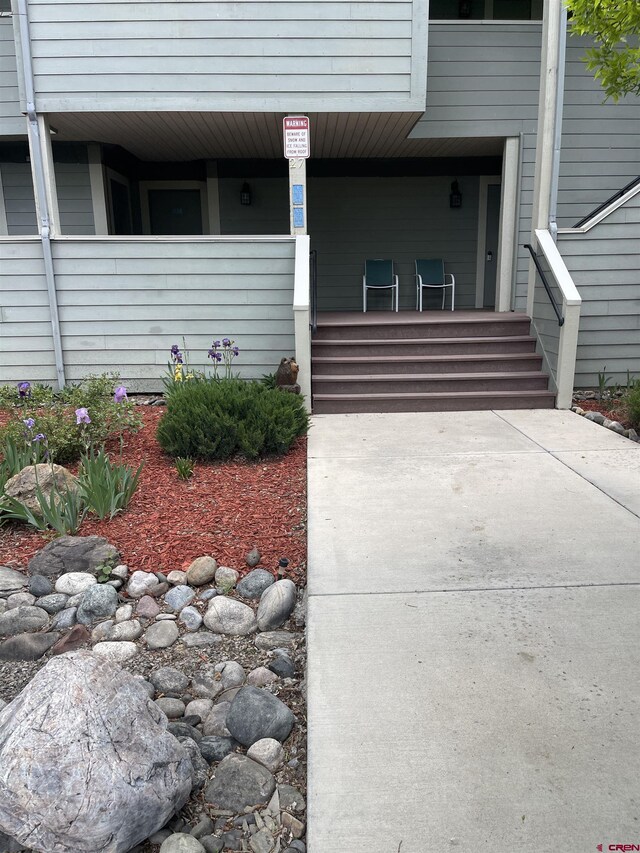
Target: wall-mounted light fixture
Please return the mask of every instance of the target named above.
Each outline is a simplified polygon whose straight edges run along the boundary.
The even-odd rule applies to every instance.
[[[240,204],[246,206],[251,205],[252,198],[251,197],[251,189],[248,183],[244,182],[241,188],[240,193]]]
[[[450,204],[450,208],[462,208],[462,196],[458,182],[455,179],[451,184],[451,189],[449,199]]]

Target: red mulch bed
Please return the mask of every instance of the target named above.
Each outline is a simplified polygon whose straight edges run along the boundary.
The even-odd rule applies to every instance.
[[[601,401],[595,400],[581,400],[575,401],[575,405],[580,407],[586,411],[594,411],[599,412],[607,417],[611,420],[615,420],[622,424],[628,430],[631,426],[628,409],[624,403],[618,399],[613,400],[605,400]]]
[[[171,459],[164,454],[155,438],[157,425],[163,413],[161,408],[144,408],[144,426],[138,434],[125,438],[123,460],[133,466],[145,462],[138,489],[128,509],[110,521],[85,520],[79,535],[102,535],[117,547],[130,570],[167,571],[186,568],[197,556],[212,555],[220,564],[246,571],[245,556],[256,545],[262,554],[260,566],[274,571],[281,556],[290,560],[286,574],[299,583],[302,579],[306,564],[306,438],[299,439],[286,456],[257,462],[196,463],[193,477],[187,482],[180,480]],[[52,537],[19,525],[0,529],[0,565],[23,566]]]

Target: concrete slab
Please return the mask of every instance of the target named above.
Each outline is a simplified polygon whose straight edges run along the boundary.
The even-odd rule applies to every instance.
[[[310,458],[385,458],[430,456],[435,454],[537,452],[542,449],[521,432],[490,411],[456,412],[454,418],[451,413],[409,413],[324,415],[314,416],[308,440],[308,454]]]
[[[640,631],[638,586],[598,588],[461,593],[310,597],[308,853],[479,853],[539,853],[543,851],[595,851],[598,844],[640,842],[639,785],[635,758],[640,752]]]
[[[640,454],[635,448],[640,449],[640,445],[628,441],[631,447],[605,451],[569,452],[558,452],[553,455],[615,500],[640,517]]]
[[[630,448],[640,452],[640,445],[568,410],[504,410],[495,414],[545,449],[549,451],[605,450]]]
[[[396,592],[422,590],[639,581],[640,524],[637,518],[550,454],[526,453],[364,459],[344,458],[309,459],[309,594]]]

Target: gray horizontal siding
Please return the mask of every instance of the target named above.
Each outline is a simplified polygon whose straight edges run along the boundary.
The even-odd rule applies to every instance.
[[[312,246],[318,253],[318,297],[320,310],[362,310],[362,277],[365,258],[389,258],[394,260],[399,279],[401,308],[415,308],[416,298],[414,262],[416,258],[442,257],[447,271],[456,277],[456,308],[470,308],[475,306],[478,193],[478,178],[457,176],[464,196],[462,209],[451,210],[447,205],[452,177],[363,178],[333,178],[309,179],[309,228]],[[368,291],[369,308],[389,308],[391,291],[377,292]],[[442,291],[428,297],[439,304]]]
[[[625,383],[627,370],[640,377],[640,229],[640,194],[584,234],[560,234],[558,240],[558,246],[583,300],[579,333],[575,383],[577,387],[592,387],[597,385],[598,373],[605,370],[616,382]]]
[[[141,99],[147,109],[180,110],[310,110],[408,110],[423,107],[425,94],[427,2],[423,0],[244,0],[240,2],[154,2],[150,0],[69,2],[30,0],[29,4],[38,108],[45,112],[93,109],[123,111],[139,109]]]
[[[16,62],[16,53],[12,20],[12,16],[0,16],[0,136],[26,135],[26,123],[20,108]]]
[[[185,338],[194,368],[206,367],[206,353],[213,338],[231,337],[241,349],[233,370],[245,378],[255,378],[276,368],[282,356],[294,353],[293,298],[294,240],[196,241],[112,240],[106,241],[54,240],[53,247],[64,358],[68,380],[76,380],[87,374],[116,370],[133,390],[159,390],[171,345]],[[54,381],[54,372],[47,297],[39,243],[0,241],[0,305],[2,362],[0,366],[0,381]]]

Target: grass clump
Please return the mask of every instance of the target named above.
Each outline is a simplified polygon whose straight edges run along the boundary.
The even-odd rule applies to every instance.
[[[203,460],[226,460],[238,454],[250,459],[271,455],[284,455],[296,439],[307,432],[309,423],[302,397],[267,388],[258,382],[248,382],[237,379],[220,379],[209,378],[176,385],[167,399],[167,410],[158,426],[157,437],[162,449],[171,456]]]
[[[627,402],[631,424],[633,428],[640,429],[640,384],[636,384],[636,386],[628,393]]]

